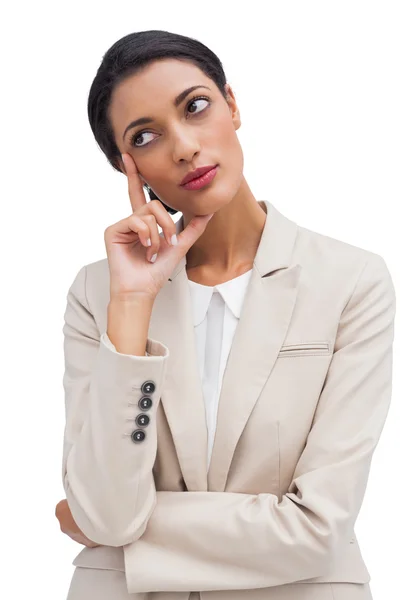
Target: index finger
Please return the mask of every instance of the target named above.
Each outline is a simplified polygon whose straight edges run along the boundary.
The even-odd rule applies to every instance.
[[[139,176],[138,170],[134,161],[130,155],[126,153],[121,155],[125,168],[126,173],[128,180],[128,190],[132,211],[134,212],[147,203],[143,188],[143,185]]]

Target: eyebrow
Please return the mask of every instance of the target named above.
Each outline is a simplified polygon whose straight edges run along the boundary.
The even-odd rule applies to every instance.
[[[210,90],[212,89],[208,87],[203,85],[197,85],[186,89],[177,96],[174,101],[174,107],[178,107],[189,94],[196,89],[201,88],[205,88]],[[154,121],[151,117],[142,117],[138,119],[131,122],[126,128],[123,134],[123,140],[124,140],[126,133],[131,129],[139,125],[151,123]]]

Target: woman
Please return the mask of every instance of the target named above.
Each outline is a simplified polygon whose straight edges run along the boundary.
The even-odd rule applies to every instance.
[[[87,103],[93,135],[113,167],[127,176],[132,214],[105,229],[107,258],[81,267],[68,292],[64,329],[66,420],[62,470],[66,498],[56,507],[62,530],[86,546],[78,555],[67,600],[135,598],[228,600],[371,599],[370,578],[353,530],[364,496],[372,457],[390,405],[395,301],[394,285],[382,256],[306,229],[284,216],[272,203],[255,199],[243,175],[243,154],[235,131],[241,126],[239,110],[218,57],[197,40],[158,30],[126,35],[108,50],[93,82]],[[152,202],[146,202],[142,186],[148,187]],[[170,214],[183,212],[176,226]],[[185,184],[201,168],[207,172]]]

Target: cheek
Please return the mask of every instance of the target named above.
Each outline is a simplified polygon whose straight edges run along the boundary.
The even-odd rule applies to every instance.
[[[242,178],[243,173],[244,161],[243,152],[234,124],[231,119],[220,119],[215,122],[215,125],[212,130],[211,137],[204,142],[204,146],[210,153],[215,147],[215,156],[211,154],[211,156],[220,162],[222,168],[233,177],[236,181],[230,180],[235,185],[239,184]],[[237,179],[235,176],[237,173]]]
[[[216,131],[215,140],[216,138],[217,147],[222,148],[224,152],[231,156],[232,158],[242,156],[242,151],[239,139],[238,138],[237,133],[231,120],[226,123]]]
[[[236,131],[233,123],[231,119],[226,117],[222,117],[218,119],[215,119],[211,125],[210,130],[214,138],[225,144],[227,143],[227,140],[232,140],[236,135]]]
[[[226,128],[226,131],[221,135],[219,148],[220,154],[219,154],[222,167],[225,163],[233,172],[238,174],[236,175],[239,182],[242,177],[242,173],[244,165],[244,159],[242,147],[236,133],[236,129],[232,128]]]
[[[144,181],[151,187],[150,179],[154,186],[156,182],[165,180],[166,176],[166,170],[163,166],[163,161],[164,155],[160,152],[157,156],[156,153],[149,153],[149,156],[142,159],[140,165],[140,170]]]

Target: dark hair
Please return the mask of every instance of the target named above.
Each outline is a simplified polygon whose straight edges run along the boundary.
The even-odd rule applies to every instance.
[[[227,98],[225,87],[226,78],[221,61],[209,48],[196,39],[162,30],[148,30],[131,33],[121,38],[111,46],[104,56],[90,89],[88,97],[88,113],[89,123],[97,143],[106,156],[112,167],[122,173],[117,160],[121,155],[116,144],[108,113],[112,93],[115,86],[128,77],[136,73],[152,62],[158,59],[172,58],[191,62],[201,69],[206,76],[213,80],[225,99]],[[159,199],[147,184],[143,184],[149,194],[150,200]],[[174,215],[177,211],[162,203],[166,210]]]

